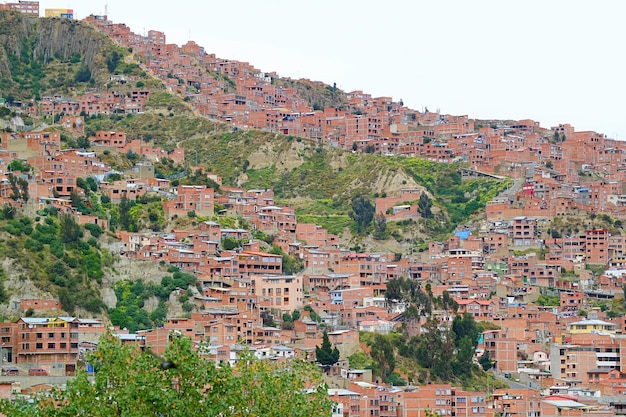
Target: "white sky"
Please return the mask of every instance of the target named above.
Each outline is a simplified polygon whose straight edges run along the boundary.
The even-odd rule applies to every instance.
[[[483,119],[535,119],[544,127],[570,122],[577,130],[592,130],[626,141],[626,92],[626,55],[623,44],[626,39],[626,2],[622,0],[538,0],[514,1],[492,0],[388,0],[384,1],[364,0],[231,0],[227,1],[189,0],[40,0],[41,15],[48,8],[72,8],[79,19],[91,14],[103,14],[107,3],[109,20],[125,24],[140,35],[151,29],[165,32],[168,43],[184,44],[190,38],[218,57],[249,62],[259,69],[294,78],[307,78],[333,84],[346,91],[361,90],[374,96],[390,96],[417,110],[428,110]]]

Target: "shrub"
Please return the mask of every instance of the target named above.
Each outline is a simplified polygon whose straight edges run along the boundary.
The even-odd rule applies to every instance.
[[[84,225],[85,229],[87,229],[93,237],[97,239],[102,233],[103,232],[100,226],[96,224],[89,223]]]

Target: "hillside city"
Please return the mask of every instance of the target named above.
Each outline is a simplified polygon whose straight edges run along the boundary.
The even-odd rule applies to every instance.
[[[31,213],[49,209],[72,216],[79,225],[93,224],[110,231],[108,219],[79,211],[72,196],[86,197],[79,183],[90,177],[98,180],[98,191],[115,205],[153,193],[162,195],[161,207],[166,218],[203,218],[195,226],[163,231],[115,230],[117,254],[141,265],[155,264],[195,276],[200,290],[176,290],[188,299],[188,311],[179,317],[168,317],[159,327],[133,330],[117,327],[113,331],[123,341],[164,354],[173,332],[190,337],[210,361],[235,363],[245,349],[264,360],[287,361],[293,358],[313,359],[326,334],[341,357],[328,371],[328,397],[335,403],[332,416],[424,416],[431,411],[443,416],[610,416],[626,414],[626,372],[620,372],[626,357],[625,287],[626,240],[621,219],[626,213],[626,144],[594,131],[578,131],[568,123],[547,127],[533,120],[487,122],[456,115],[410,109],[389,97],[374,97],[360,90],[346,93],[347,101],[340,106],[313,105],[294,84],[279,86],[277,73],[265,73],[242,61],[218,58],[192,40],[181,46],[167,42],[165,33],[150,29],[144,37],[105,16],[91,15],[82,20],[132,52],[144,71],[193,108],[196,116],[220,122],[230,129],[255,129],[311,140],[350,152],[421,158],[444,164],[461,163],[461,177],[510,181],[509,187],[487,204],[480,222],[460,227],[443,241],[430,241],[422,253],[360,252],[344,247],[341,237],[315,224],[299,222],[293,207],[279,205],[272,189],[247,189],[225,185],[218,174],[208,171],[183,148],[164,149],[128,132],[102,130],[89,137],[88,149],[65,148],[59,130],[30,130],[15,116],[0,133],[0,204]],[[21,319],[0,324],[2,375],[0,382],[0,397],[8,398],[52,383],[38,378],[31,388],[25,375],[39,378],[75,375],[79,361],[112,326],[104,319],[67,316],[58,297],[10,299],[10,306]],[[348,359],[364,348],[364,334],[402,332],[422,338],[431,317],[441,327],[450,326],[458,315],[469,314],[477,323],[488,323],[475,343],[472,362],[488,357],[501,388],[466,390],[459,383],[422,381],[403,374],[405,386],[387,383],[371,369],[356,369]],[[44,96],[38,101],[0,100],[0,106],[22,116],[49,117],[76,138],[85,136],[86,119],[95,115],[142,114],[152,91],[137,88],[129,94],[116,93],[116,86],[136,83],[132,76],[111,75],[109,89],[74,97]],[[408,187],[393,195],[378,196],[374,201],[375,212],[389,222],[416,220],[426,216],[419,199],[428,192],[422,187]],[[434,302],[429,314],[409,315],[409,298],[393,297],[387,283],[407,279],[419,285],[433,301],[450,299],[453,309]],[[155,164],[165,158],[190,167],[219,186],[187,185],[156,176]],[[118,173],[101,157],[103,152],[141,155],[130,170]],[[39,18],[39,2],[21,1],[0,6]],[[71,9],[46,9],[45,17],[74,19]],[[219,222],[220,215],[244,219],[245,226],[227,227]],[[298,259],[303,271],[285,271],[285,257]],[[337,88],[306,80],[298,80],[310,90]],[[32,167],[29,172],[16,169],[15,160]]]

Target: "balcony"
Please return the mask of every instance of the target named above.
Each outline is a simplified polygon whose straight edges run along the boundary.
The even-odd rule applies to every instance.
[[[619,357],[619,353],[615,352],[596,352],[596,356],[598,359],[603,358],[617,358]]]
[[[617,361],[598,361],[597,360],[596,365],[598,368],[615,368],[619,366],[621,362]]]

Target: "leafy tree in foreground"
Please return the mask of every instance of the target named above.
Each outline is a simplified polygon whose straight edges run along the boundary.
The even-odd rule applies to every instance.
[[[330,415],[331,402],[327,398],[326,386],[321,383],[321,376],[311,363],[295,360],[283,365],[257,360],[251,355],[246,356],[233,367],[226,365],[219,368],[201,356],[192,346],[190,338],[173,338],[163,360],[152,354],[138,352],[136,347],[122,344],[114,336],[108,335],[101,339],[98,350],[88,359],[95,365],[96,373],[92,384],[85,373],[80,373],[73,381],[69,382],[65,391],[55,391],[52,396],[44,396],[31,405],[25,401],[18,401],[13,405],[7,400],[0,401],[0,413],[14,417],[37,417],[41,416],[68,417],[80,416],[101,417],[119,416],[130,417],[161,416],[175,417],[182,416],[315,416]]]

